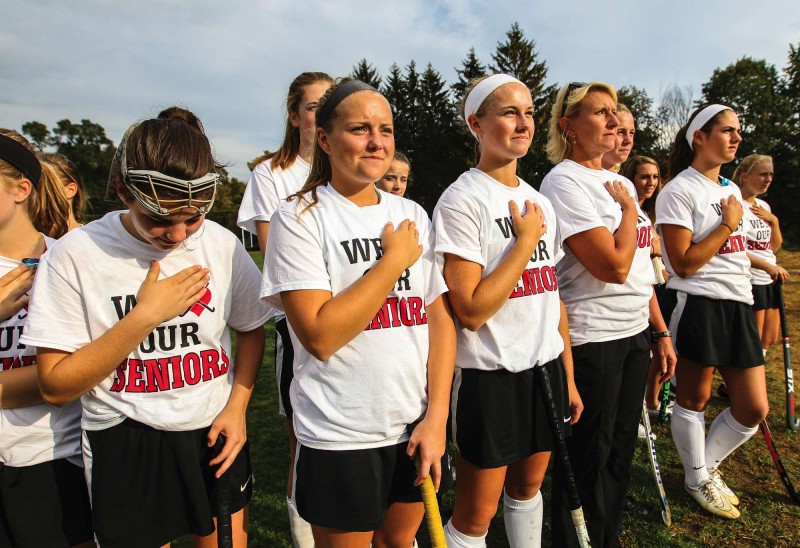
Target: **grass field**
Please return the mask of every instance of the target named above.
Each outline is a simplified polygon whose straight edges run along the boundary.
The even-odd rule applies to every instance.
[[[673,525],[668,529],[661,521],[657,492],[648,460],[646,442],[641,440],[634,460],[630,495],[647,510],[646,515],[625,515],[623,545],[632,547],[689,546],[753,546],[800,547],[800,507],[792,503],[779,479],[761,435],[757,434],[723,464],[726,482],[740,496],[742,517],[734,522],[705,514],[684,491],[682,467],[672,442],[669,426],[654,425],[659,462],[673,517]],[[285,503],[285,490],[288,461],[288,444],[283,418],[278,415],[274,367],[274,328],[269,323],[264,363],[248,414],[248,430],[256,478],[254,497],[250,511],[250,545],[256,547],[291,547]],[[800,433],[789,433],[785,426],[785,395],[782,350],[776,345],[767,356],[767,376],[771,411],[769,420],[776,446],[796,487],[800,488]],[[800,252],[783,251],[778,254],[780,264],[788,269],[792,276],[785,286],[786,305],[792,340],[800,340]],[[491,548],[507,546],[500,508],[489,532],[488,544]],[[714,395],[706,412],[707,424],[728,404]],[[543,489],[546,503],[544,545],[550,546],[549,521],[549,482]],[[417,537],[421,546],[430,546],[424,526]],[[796,370],[800,370],[800,351],[796,351]],[[175,546],[191,546],[186,538]],[[446,495],[445,502],[452,504],[452,492]]]

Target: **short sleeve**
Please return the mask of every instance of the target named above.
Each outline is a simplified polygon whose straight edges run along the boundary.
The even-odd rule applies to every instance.
[[[566,177],[561,177],[556,181],[554,181],[542,191],[552,204],[559,226],[559,243],[563,245],[565,240],[576,234],[600,227],[607,228],[593,200],[577,183]]]
[[[425,302],[427,306],[448,290],[443,275],[436,262],[435,243],[436,239],[432,224],[423,210],[417,221],[417,226],[424,226],[420,239],[423,246],[423,250],[420,260],[422,261],[423,273],[425,280]]]
[[[69,275],[69,269],[72,265],[71,261],[53,264],[51,253],[46,253],[40,260],[31,294],[31,299],[28,309],[28,319],[21,342],[41,348],[48,348],[70,352],[74,352],[93,341],[86,318],[86,307],[76,277]]]
[[[228,325],[238,331],[249,331],[257,328],[264,324],[274,313],[274,308],[259,300],[259,293],[261,281],[261,272],[238,239],[234,239],[236,244],[233,256],[231,313],[228,319]]]
[[[260,163],[255,167],[245,188],[237,218],[237,226],[245,229],[256,234],[256,221],[268,222],[280,206],[281,201],[269,160]]]
[[[693,225],[693,206],[690,197],[684,192],[675,192],[675,187],[663,190],[656,199],[656,226],[667,224],[680,226],[694,232],[695,228]]]
[[[304,210],[304,205],[300,205],[293,201],[284,204],[273,217],[265,257],[260,297],[274,306],[281,307],[279,295],[282,291],[313,289],[332,291],[331,280],[326,263],[322,235],[312,210]]]
[[[482,251],[480,217],[472,201],[462,194],[455,192],[447,191],[439,201],[433,215],[433,224],[435,235],[434,249],[437,256],[442,257],[447,253],[459,256],[464,259],[478,264],[485,268],[487,264]]]

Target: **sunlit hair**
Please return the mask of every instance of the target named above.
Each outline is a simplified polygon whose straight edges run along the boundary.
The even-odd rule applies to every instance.
[[[299,191],[288,198],[290,200],[297,198],[307,203],[306,209],[318,203],[316,188],[322,185],[328,184],[332,177],[332,169],[329,156],[321,147],[319,143],[319,138],[316,137],[313,150],[310,172],[306,181]],[[341,102],[329,113],[326,120],[321,120],[321,116],[325,111],[324,106],[335,90],[348,82],[357,80],[351,77],[346,77],[340,79],[328,89],[320,100],[316,112],[316,120],[317,130],[321,130],[328,134],[332,132],[336,120],[338,120],[341,107]],[[356,93],[367,92],[383,96],[379,91],[362,90]],[[310,194],[310,199],[306,194]]]
[[[211,173],[218,172],[222,167],[214,158],[211,146],[198,117],[190,111],[181,107],[171,107],[161,112],[157,118],[142,121],[135,126],[120,145],[125,147],[125,154],[127,170],[144,170],[155,171],[167,176],[185,180],[197,179]],[[161,188],[158,199],[175,202],[188,199],[186,192]],[[212,187],[192,195],[193,200],[201,202],[213,199],[216,189]],[[132,193],[120,181],[116,188],[128,201],[133,198]],[[153,191],[148,184],[130,183],[143,193],[149,194]]]
[[[299,110],[302,99],[307,87],[320,82],[334,83],[334,79],[325,72],[303,72],[294,79],[290,85],[286,100],[286,118],[283,142],[277,151],[259,157],[250,164],[254,166],[268,159],[272,159],[271,165],[273,169],[286,169],[293,165],[299,153],[301,140],[300,129],[292,125],[290,117],[291,113],[300,114]]]
[[[759,164],[767,162],[773,163],[772,157],[767,155],[752,154],[742,159],[734,172],[732,179],[735,184],[741,188],[743,183],[742,177],[746,176]]]
[[[565,117],[574,121],[579,115],[582,102],[589,92],[598,91],[608,94],[616,105],[617,101],[617,94],[614,87],[604,82],[595,81],[587,84],[581,83],[573,83],[563,86],[559,91],[551,111],[547,147],[546,147],[548,158],[552,163],[557,164],[570,156],[572,151],[572,144],[562,130],[559,124],[561,118]]]
[[[667,183],[681,172],[689,167],[695,158],[696,153],[688,143],[686,138],[686,134],[689,126],[694,118],[709,105],[705,104],[698,107],[691,115],[685,125],[678,130],[669,156],[667,173],[665,183]],[[706,134],[710,134],[713,127],[718,124],[721,117],[728,109],[717,113],[706,123],[699,130]]]
[[[51,153],[42,153],[39,156],[42,161],[49,164],[53,169],[64,187],[72,183],[76,184],[77,190],[71,201],[72,215],[79,224],[84,222],[83,216],[86,205],[85,190],[82,178],[75,164],[65,156],[61,154]]]
[[[59,238],[68,231],[70,205],[67,199],[60,181],[53,168],[48,164],[40,161],[42,169],[41,177],[37,184],[31,184],[31,191],[24,204],[29,218],[36,230],[54,238]],[[25,177],[23,173],[0,157],[0,178],[8,191],[14,191]],[[21,135],[17,131],[0,128],[0,134],[12,139],[24,146],[35,156],[35,151],[31,144]]]
[[[659,164],[653,158],[641,155],[637,155],[625,163],[624,176],[635,184],[635,180],[639,167],[645,165],[651,165],[655,166],[658,174],[658,183],[652,196],[643,201],[641,208],[648,216],[654,224],[656,218],[655,207],[656,199],[660,192],[663,186],[663,182]]]

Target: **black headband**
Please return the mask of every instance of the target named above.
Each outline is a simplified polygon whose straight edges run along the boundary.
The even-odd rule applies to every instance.
[[[6,161],[18,170],[36,187],[40,181],[42,168],[40,163],[36,156],[30,150],[20,143],[8,136],[0,134],[0,158]]]
[[[378,90],[372,86],[359,80],[350,80],[340,85],[333,90],[329,96],[317,111],[316,122],[318,127],[322,127],[328,120],[338,105],[346,98],[352,94],[357,92],[366,90],[378,92]]]

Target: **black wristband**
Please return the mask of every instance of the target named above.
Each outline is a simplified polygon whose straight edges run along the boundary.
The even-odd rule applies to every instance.
[[[651,343],[657,343],[659,339],[666,338],[671,338],[672,336],[671,332],[668,330],[661,332],[657,332],[652,329],[650,333],[651,337]]]

